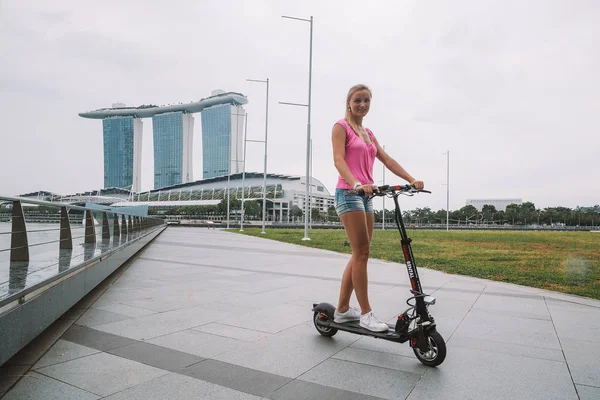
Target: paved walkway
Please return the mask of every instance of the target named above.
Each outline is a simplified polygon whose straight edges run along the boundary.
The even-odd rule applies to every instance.
[[[340,276],[349,256],[220,231],[197,228],[170,228],[160,235],[133,264],[86,298],[49,329],[46,335],[0,370],[6,376],[26,375],[3,397],[7,400],[24,399],[224,399],[265,399],[280,400],[329,399],[357,400],[362,399],[600,399],[600,301],[420,269],[422,283],[439,300],[431,310],[448,345],[448,357],[438,369],[420,365],[407,344],[396,344],[342,332],[331,338],[320,337],[312,325],[311,303],[325,301],[336,303]],[[409,292],[405,266],[373,260],[370,264],[370,292],[374,310],[385,319],[394,320]],[[33,350],[60,337],[43,356]]]

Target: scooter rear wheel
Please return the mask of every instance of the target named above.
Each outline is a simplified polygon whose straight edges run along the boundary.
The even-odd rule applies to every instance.
[[[428,366],[435,367],[441,364],[444,360],[446,356],[446,345],[444,340],[440,334],[434,329],[427,331],[426,333],[426,337],[429,343],[429,351],[423,353],[418,347],[414,347],[413,350],[415,355],[423,364]]]
[[[331,337],[335,335],[338,331],[338,329],[325,326],[324,326],[318,323],[319,319],[322,319],[319,312],[314,312],[313,320],[315,327],[320,334],[327,337]]]

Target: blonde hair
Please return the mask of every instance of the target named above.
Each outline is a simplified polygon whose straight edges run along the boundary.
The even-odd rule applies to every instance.
[[[372,93],[369,87],[363,84],[357,84],[350,88],[347,95],[346,104],[346,108],[344,120],[350,125],[357,134],[359,133],[359,127],[353,116],[352,112],[351,112],[349,103],[353,94],[358,91],[363,90],[367,90],[369,93],[371,99],[372,97]]]

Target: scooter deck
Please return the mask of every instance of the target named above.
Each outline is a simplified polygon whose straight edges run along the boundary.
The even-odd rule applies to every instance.
[[[337,323],[333,321],[329,321],[328,323],[322,324],[334,328],[339,330],[362,335],[367,336],[398,342],[403,342],[407,340],[401,340],[401,336],[395,332],[395,327],[389,324],[388,324],[388,330],[381,332],[374,332],[360,326],[358,321],[354,321],[342,323]]]

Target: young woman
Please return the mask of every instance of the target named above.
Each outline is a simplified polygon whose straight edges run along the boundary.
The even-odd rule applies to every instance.
[[[373,313],[369,302],[367,265],[374,226],[374,218],[372,202],[369,197],[377,188],[373,180],[373,167],[376,156],[391,172],[420,189],[424,187],[423,182],[415,179],[396,161],[383,151],[372,132],[363,126],[363,119],[370,110],[371,92],[366,85],[357,85],[350,88],[347,96],[345,118],[334,125],[332,133],[333,152],[335,166],[340,173],[335,194],[335,206],[346,231],[352,250],[352,255],[343,273],[338,305],[334,315],[334,321],[339,323],[360,320],[360,326],[373,331],[386,331],[389,327]],[[349,302],[354,289],[361,311],[350,307]],[[359,196],[356,192],[363,189],[365,196]]]

